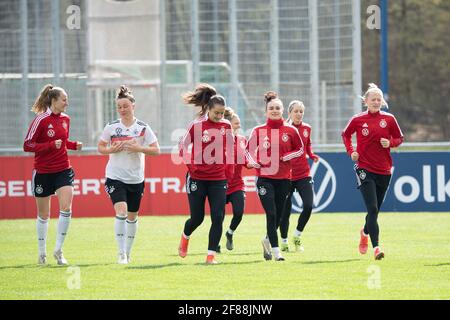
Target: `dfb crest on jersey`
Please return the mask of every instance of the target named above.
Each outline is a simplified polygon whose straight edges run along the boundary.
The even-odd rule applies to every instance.
[[[49,129],[47,132],[48,137],[54,137],[55,135],[55,131],[53,129]]]
[[[262,143],[263,148],[268,149],[270,148],[270,144],[269,139],[270,138],[266,137],[264,139],[263,145]]]
[[[309,134],[307,129],[304,129],[303,134],[304,137],[307,138]]]
[[[258,191],[259,195],[263,196],[267,194],[267,190],[264,186],[260,186]]]
[[[368,136],[369,135],[369,131],[368,128],[363,128],[362,131],[362,135],[364,136]]]
[[[68,128],[68,126],[66,121],[63,121],[62,124],[63,127],[66,131]]]
[[[283,133],[282,137],[282,141],[285,142],[287,142],[289,139],[289,137],[287,133]]]
[[[220,133],[221,135],[225,135],[226,131],[224,127],[221,127],[220,129]]]
[[[119,135],[122,133],[122,128],[119,128],[119,127],[115,129],[116,134]]]
[[[208,131],[206,130],[203,131],[202,141],[205,143],[209,142],[210,141],[210,137]]]
[[[382,119],[379,124],[381,128],[386,128],[387,124],[386,120],[384,119]]]
[[[245,140],[241,140],[240,143],[240,148],[242,149],[246,149],[246,144]]]

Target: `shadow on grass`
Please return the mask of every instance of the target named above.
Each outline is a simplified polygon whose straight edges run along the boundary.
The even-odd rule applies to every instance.
[[[232,262],[220,262],[216,265],[218,266],[223,265],[242,265],[260,263],[265,263],[266,261],[261,259],[259,260],[250,261]],[[204,262],[198,262],[200,263],[196,263],[193,265],[209,267],[212,265],[209,265]]]
[[[254,252],[242,252],[236,253],[232,251],[227,251],[229,250],[225,251],[221,251],[223,252],[217,254],[217,257],[220,257],[221,255],[228,256],[226,255],[233,256],[248,256],[253,255],[262,254],[262,251]],[[188,253],[188,256],[205,256],[206,258],[206,253]],[[179,257],[179,255],[177,254],[170,254],[166,256],[173,257]]]
[[[425,265],[423,266],[433,267],[448,266],[450,266],[450,263],[439,263],[437,264],[429,265]]]
[[[180,266],[184,264],[180,263],[176,262],[178,263],[173,263],[156,265],[152,265],[134,266],[129,266],[125,268],[128,269],[137,269],[141,270],[154,269],[159,269],[169,267]]]
[[[45,265],[31,264],[28,264],[24,265],[18,265],[4,266],[0,266],[0,270],[9,269],[17,269],[34,268],[46,268],[50,265]]]
[[[81,267],[85,268],[86,267],[107,266],[114,265],[114,263],[108,263],[88,264],[71,264],[63,266],[60,266],[55,263],[56,264],[52,264],[50,263],[45,265],[32,264],[18,265],[4,266],[0,266],[0,270],[9,269],[36,269],[59,268],[78,267],[82,268]]]
[[[331,260],[317,261],[313,261],[299,262],[302,264],[319,264],[336,263],[344,263],[349,262],[360,261],[363,259],[349,259],[345,260]]]

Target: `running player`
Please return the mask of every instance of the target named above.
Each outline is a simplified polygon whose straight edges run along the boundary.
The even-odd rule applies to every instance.
[[[37,114],[29,128],[23,146],[24,152],[31,152],[35,153],[32,186],[33,194],[36,200],[38,214],[37,221],[38,253],[38,264],[42,265],[47,264],[46,247],[46,241],[48,230],[48,223],[50,216],[51,195],[57,194],[59,205],[59,216],[55,249],[53,255],[59,265],[67,265],[62,249],[65,238],[68,231],[72,213],[72,207],[74,172],[69,161],[67,150],[82,150],[82,143],[69,140],[70,118],[65,112],[69,104],[67,92],[62,88],[47,84],[41,91],[31,110]]]
[[[161,151],[156,137],[149,125],[141,121],[134,116],[135,106],[135,99],[128,87],[121,86],[116,96],[116,107],[120,118],[106,125],[98,143],[98,151],[102,154],[109,154],[109,159],[106,169],[106,176],[105,189],[113,204],[115,215],[115,235],[118,247],[118,264],[130,264],[131,249],[137,232],[137,218],[144,189],[145,155],[158,155]]]
[[[300,237],[311,215],[313,204],[314,195],[313,190],[313,181],[311,175],[309,166],[306,155],[315,162],[319,161],[319,157],[313,153],[311,145],[311,126],[303,121],[305,109],[303,102],[295,100],[289,103],[288,112],[288,123],[295,127],[299,133],[306,151],[302,156],[291,160],[292,169],[291,174],[291,189],[286,202],[285,210],[280,222],[281,246],[281,251],[289,252],[288,239],[289,220],[292,208],[292,197],[295,190],[299,193],[303,203],[303,208],[298,220],[293,239],[296,251],[304,251]]]
[[[257,178],[257,189],[259,197],[266,214],[266,221],[267,235],[262,241],[265,260],[272,260],[272,252],[276,261],[283,261],[278,242],[278,236],[277,231],[285,205],[286,199],[290,190],[290,182],[291,160],[302,155],[304,151],[304,147],[297,130],[292,126],[285,123],[283,119],[283,103],[278,97],[277,93],[270,91],[265,94],[264,98],[266,105],[265,109],[267,120],[266,124],[255,127],[250,135],[247,148],[247,157],[250,165],[256,168]]]
[[[244,182],[242,178],[242,169],[247,163],[245,156],[245,152],[247,140],[244,136],[238,134],[239,130],[241,126],[239,117],[232,108],[226,107],[224,118],[230,122],[232,127],[234,139],[234,164],[230,165],[234,167],[234,174],[232,178],[228,183],[228,187],[226,195],[226,203],[231,203],[233,212],[233,216],[228,229],[225,233],[226,239],[226,248],[229,250],[233,250],[234,246],[233,241],[233,235],[243,218],[245,203],[245,199]]]
[[[186,188],[190,209],[190,217],[185,223],[179,246],[179,256],[183,258],[187,255],[189,240],[193,232],[200,226],[204,219],[206,198],[208,198],[211,211],[211,219],[212,223],[210,228],[206,264],[217,264],[216,255],[222,232],[223,217],[226,199],[227,181],[233,176],[233,166],[226,166],[233,163],[233,137],[230,122],[223,119],[225,111],[225,99],[216,92],[215,88],[207,84],[199,84],[193,92],[188,92],[184,97],[184,103],[201,107],[198,119],[192,122],[186,134],[180,141],[180,154],[189,169],[186,178]],[[187,149],[192,146],[191,152]]]
[[[376,260],[380,260],[384,258],[384,253],[379,244],[379,226],[377,221],[378,215],[391,179],[392,159],[390,153],[390,148],[398,147],[403,141],[403,135],[395,117],[391,114],[386,112],[380,111],[382,105],[387,105],[383,97],[383,92],[372,82],[363,97],[367,110],[352,117],[343,131],[342,136],[345,147],[352,160],[356,162],[355,167],[358,187],[363,197],[367,210],[366,221],[363,229],[360,230],[360,239],[359,250],[361,254],[366,254],[368,247],[368,241],[369,235],[374,251],[374,256]],[[352,144],[352,135],[356,132],[356,140],[357,146],[355,150]]]

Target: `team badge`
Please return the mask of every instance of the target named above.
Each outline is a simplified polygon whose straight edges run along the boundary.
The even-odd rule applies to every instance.
[[[210,141],[210,139],[209,134],[207,130],[206,129],[203,133],[202,140],[205,144],[206,143]]]
[[[43,193],[43,189],[41,185],[38,185],[35,189],[35,193],[37,194],[41,194]]]
[[[135,134],[133,135],[138,135],[139,133],[139,132],[136,128],[133,133]]]
[[[221,135],[225,135],[226,130],[224,129],[226,128],[222,127],[220,129],[220,133]]]
[[[290,137],[286,134],[288,133],[283,133],[282,137],[282,141],[285,142],[287,142],[289,138]]]
[[[263,148],[268,149],[270,148],[270,144],[269,139],[270,138],[266,137],[264,139],[263,145],[262,143]]]
[[[362,131],[362,135],[364,136],[368,136],[369,134],[369,130],[367,128],[363,128]]]
[[[241,140],[240,145],[241,149],[246,149],[246,142],[243,140]]]
[[[359,174],[360,179],[363,180],[366,178],[366,173],[363,171],[362,170]]]
[[[62,125],[65,130],[67,130],[68,126],[66,122],[64,121],[63,120]]]
[[[115,188],[114,186],[108,187],[106,184],[105,189],[106,193],[111,194],[114,192]]]
[[[260,187],[258,191],[259,195],[263,196],[267,194],[267,189],[264,187]]]
[[[115,131],[117,135],[120,135],[122,133],[122,129],[120,128],[116,128]]]
[[[379,124],[381,128],[386,128],[387,124],[388,123],[384,120],[386,119],[382,119]]]
[[[198,189],[198,188],[195,182],[192,182],[190,188],[191,191],[194,192]]]
[[[47,132],[48,137],[54,137],[55,135],[55,131],[53,129],[49,129]]]
[[[304,129],[303,134],[304,137],[307,138],[309,134],[307,129]]]

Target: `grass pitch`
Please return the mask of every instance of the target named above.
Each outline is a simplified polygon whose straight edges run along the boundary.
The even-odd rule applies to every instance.
[[[234,237],[235,248],[232,252],[225,249],[225,236],[221,239],[222,253],[218,255],[219,265],[210,266],[204,265],[210,221],[208,216],[191,238],[188,256],[183,259],[177,256],[177,247],[186,216],[140,217],[138,231],[133,250],[131,264],[125,266],[116,264],[116,245],[114,235],[114,218],[76,218],[72,220],[64,248],[65,255],[71,265],[58,268],[52,255],[54,245],[57,218],[51,219],[47,244],[49,266],[37,266],[37,245],[34,220],[0,220],[0,299],[152,299],[156,300],[187,299],[201,300],[222,299],[246,299],[450,299],[450,213],[381,213],[379,217],[381,243],[386,255],[385,260],[375,261],[371,248],[364,257],[358,253],[359,231],[364,220],[364,214],[313,214],[302,236],[305,249],[303,253],[290,252],[284,254],[286,262],[264,261],[260,240],[265,233],[265,216],[246,214]],[[293,214],[291,218],[291,233],[299,215]],[[225,232],[231,218],[227,214],[224,225]]]

